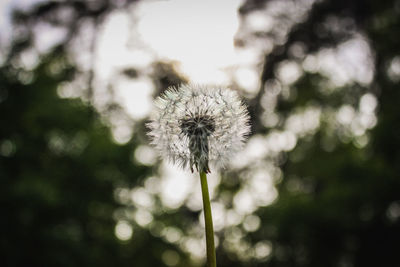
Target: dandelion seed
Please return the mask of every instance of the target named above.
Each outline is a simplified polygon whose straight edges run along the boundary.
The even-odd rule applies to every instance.
[[[168,159],[184,168],[189,168],[193,172],[195,167],[198,172],[210,173],[210,165],[216,168],[224,167],[231,157],[242,148],[245,140],[250,131],[249,118],[247,110],[235,91],[224,88],[216,88],[204,86],[183,85],[178,88],[169,88],[155,102],[155,108],[150,121],[147,125],[150,130],[148,134],[153,144],[163,157]]]

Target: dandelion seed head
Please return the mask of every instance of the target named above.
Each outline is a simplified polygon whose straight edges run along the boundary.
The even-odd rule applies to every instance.
[[[250,131],[249,116],[246,108],[235,91],[226,88],[190,85],[182,85],[178,88],[172,87],[166,90],[155,102],[155,108],[147,125],[150,131],[148,132],[151,142],[160,153],[162,158],[166,158],[185,169],[190,168],[193,173],[194,167],[198,171],[210,172],[209,164],[215,168],[224,167],[232,156],[243,148],[244,142]]]

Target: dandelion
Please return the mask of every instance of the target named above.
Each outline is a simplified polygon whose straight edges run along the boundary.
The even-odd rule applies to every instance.
[[[245,140],[250,131],[249,116],[246,108],[235,92],[225,88],[216,88],[204,86],[183,85],[178,88],[173,87],[169,89],[155,101],[155,109],[150,121],[147,125],[150,130],[148,134],[152,143],[162,156],[179,165],[185,169],[189,168],[193,173],[195,167],[200,174],[206,231],[207,261],[209,267],[216,267],[216,260],[214,242],[214,235],[206,173],[210,173],[210,166],[217,168],[224,167],[232,156],[242,148]]]
[[[171,88],[155,101],[155,111],[148,126],[150,130],[148,134],[151,139],[152,143],[162,156],[179,165],[185,169],[189,168],[193,172],[195,167],[198,172],[210,173],[210,165],[218,169],[225,166],[233,155],[242,149],[246,137],[250,131],[248,111],[234,90],[223,88],[215,88],[204,86],[183,85],[178,88]]]

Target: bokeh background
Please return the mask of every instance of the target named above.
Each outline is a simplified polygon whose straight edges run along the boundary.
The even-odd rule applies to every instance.
[[[228,86],[238,91],[248,105],[252,120],[252,133],[243,151],[221,172],[214,171],[209,179],[216,236],[218,266],[287,266],[334,267],[400,266],[400,1],[349,0],[171,0],[167,1],[133,0],[0,0],[0,266],[205,266],[204,228],[199,178],[160,159],[149,145],[145,126],[154,98],[169,86],[188,82]]]

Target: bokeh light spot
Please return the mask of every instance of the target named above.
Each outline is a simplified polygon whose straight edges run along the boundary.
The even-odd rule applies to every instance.
[[[175,251],[171,250],[167,250],[163,252],[162,257],[163,262],[168,266],[175,266],[179,263],[180,259],[180,258],[179,254]]]
[[[131,239],[133,232],[132,226],[126,221],[120,221],[116,224],[115,229],[115,234],[119,240],[126,241],[130,239]]]

